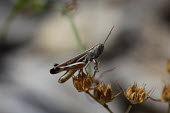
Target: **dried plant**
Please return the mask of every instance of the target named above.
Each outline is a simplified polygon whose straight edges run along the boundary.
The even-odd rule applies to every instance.
[[[131,109],[133,104],[139,104],[144,102],[149,98],[151,98],[153,100],[163,102],[170,102],[170,85],[165,85],[165,86],[162,92],[162,98],[160,99],[154,99],[150,97],[152,90],[151,90],[148,92],[145,91],[145,85],[138,87],[137,83],[132,84],[126,91],[125,93],[122,88],[120,87],[122,90],[118,94],[114,96],[114,93],[113,93],[111,84],[105,85],[104,82],[100,82],[100,80],[99,80],[105,73],[113,70],[114,69],[108,70],[102,74],[101,75],[98,79],[95,79],[95,75],[97,71],[98,73],[98,64],[94,69],[95,71],[93,75],[92,76],[88,73],[84,73],[81,69],[77,76],[73,76],[73,84],[75,88],[76,88],[78,92],[84,92],[88,94],[90,96],[97,102],[103,106],[105,108],[111,113],[113,113],[106,103],[113,101],[113,100],[123,92],[124,96],[129,100],[131,104],[129,106],[126,112],[127,113],[129,113]],[[61,4],[57,5],[57,8],[61,10],[67,17],[70,23],[73,30],[78,46],[82,52],[83,51],[86,49],[83,46],[78,33],[77,29],[73,20],[73,16],[71,12],[72,10],[76,9],[77,4],[76,1],[77,0],[71,0],[73,1],[66,4]],[[169,73],[170,75],[170,59],[167,64],[167,70]],[[94,83],[98,84],[94,87],[92,87]],[[93,94],[89,92],[92,90],[93,90]],[[170,113],[169,111],[168,113]]]
[[[167,62],[167,70],[170,75],[170,58]]]
[[[149,96],[148,96],[151,91],[150,90],[147,94],[145,90],[145,85],[142,86],[138,88],[137,83],[135,83],[133,84],[127,89],[125,93],[124,93],[126,98],[133,104],[143,103],[144,101],[148,99]]]
[[[95,88],[91,88],[92,85],[94,81],[94,75],[92,76],[89,75],[91,74],[86,74],[81,70],[77,76],[73,76],[72,79],[73,77],[73,84],[76,89],[80,92],[85,91],[85,92],[91,90]]]
[[[127,113],[129,113],[131,108],[133,104],[139,104],[144,102],[149,98],[155,101],[161,102],[168,103],[169,105],[168,113],[170,113],[170,88],[170,84],[166,84],[163,89],[162,91],[161,98],[159,99],[155,99],[151,97],[150,97],[152,90],[148,92],[145,91],[145,85],[138,87],[137,83],[132,84],[128,89],[124,92],[122,88],[120,87],[122,89],[118,94],[114,95],[111,84],[105,85],[104,82],[100,82],[100,78],[107,72],[114,70],[112,69],[108,70],[103,73],[98,79],[95,79],[96,72],[98,71],[98,66],[97,63],[95,69],[94,67],[95,72],[92,76],[88,73],[84,73],[83,70],[80,70],[77,76],[73,76],[73,84],[75,88],[76,88],[78,92],[85,92],[105,108],[111,113],[113,113],[111,109],[108,107],[107,103],[112,101],[117,97],[123,92],[124,96],[130,101],[131,105],[130,104],[126,112]],[[41,12],[45,7],[43,0],[38,1],[20,0],[16,0],[16,3],[6,20],[4,24],[3,23],[2,28],[0,32],[0,38],[2,38],[6,37],[8,31],[11,24],[18,14],[23,10],[28,10],[37,12]],[[81,51],[85,50],[79,36],[78,31],[74,22],[73,17],[73,12],[77,7],[77,0],[72,0],[72,1],[65,4],[55,4],[56,7],[65,14],[69,21],[74,34],[74,36],[79,47]],[[167,71],[170,75],[170,58],[167,62]],[[93,94],[89,92],[93,89]],[[94,83],[98,84],[97,85],[93,87]]]
[[[72,1],[65,3],[65,8],[70,11],[71,11],[77,8],[77,0],[72,0]]]
[[[110,102],[114,99],[121,94],[122,91],[116,95],[114,97],[114,93],[113,93],[111,84],[108,84],[107,88],[105,84],[104,83],[104,82],[102,82],[98,85],[99,86],[94,89],[94,95],[93,93],[94,97],[95,98],[99,101],[104,104]]]
[[[160,99],[156,99],[151,97],[149,98],[154,101],[168,103],[169,104],[168,111],[167,113],[170,113],[170,84],[165,84],[163,90],[162,91],[161,98]],[[167,65],[166,65],[168,73],[170,74],[170,58],[167,62]]]
[[[111,113],[113,113],[111,109],[110,109],[106,103],[110,102],[122,93],[122,91],[121,91],[116,95],[114,97],[114,95],[111,84],[108,84],[107,88],[105,84],[104,83],[104,82],[99,83],[98,85],[93,88],[92,87],[93,83],[94,85],[94,80],[95,76],[98,71],[98,69],[96,68],[94,68],[95,70],[94,74],[92,76],[88,73],[84,73],[81,69],[77,76],[73,76],[72,79],[73,77],[73,83],[74,87],[79,91],[77,92],[85,92],[105,108]],[[93,94],[92,94],[88,91],[93,90]]]
[[[129,113],[131,109],[133,104],[138,104],[142,103],[148,99],[152,93],[151,94],[152,90],[151,90],[147,93],[145,90],[145,85],[144,85],[140,87],[139,88],[136,82],[135,83],[128,87],[128,88],[125,93],[119,84],[119,86],[122,90],[125,96],[130,102],[131,103],[125,113]]]
[[[170,85],[168,84],[166,85],[165,85],[162,91],[162,100],[161,98],[162,102],[170,102]]]
[[[161,98],[159,99],[157,99],[150,97],[151,100],[159,102],[164,102],[169,104],[168,113],[170,113],[170,85],[168,84],[166,84],[163,89],[162,91]]]

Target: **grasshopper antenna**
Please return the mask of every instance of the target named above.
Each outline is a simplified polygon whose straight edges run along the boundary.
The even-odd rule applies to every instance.
[[[105,43],[109,37],[114,27],[115,26],[113,26],[110,31],[108,35],[103,44],[105,44]]]

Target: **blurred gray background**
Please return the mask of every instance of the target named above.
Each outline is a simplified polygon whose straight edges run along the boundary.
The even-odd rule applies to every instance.
[[[37,0],[43,3],[44,9],[40,11],[29,7],[21,11],[17,15],[9,27],[7,34],[1,37],[0,42],[0,113],[107,113],[107,111],[100,105],[94,101],[84,93],[79,93],[73,86],[71,79],[64,84],[58,83],[58,79],[64,73],[60,73],[54,76],[49,73],[49,71],[53,66],[54,63],[61,63],[81,53],[78,48],[69,22],[66,16],[56,9],[52,7],[53,4],[70,2],[68,0]],[[169,76],[166,70],[166,65],[167,61],[170,57],[170,0],[83,0],[77,0],[76,8],[73,12],[73,18],[84,46],[88,49],[98,43],[102,43],[105,39],[114,24],[115,27],[105,46],[104,52],[98,60],[100,63],[98,76],[104,71],[115,67],[115,70],[106,74],[102,79],[105,83],[111,82],[115,93],[119,92],[119,89],[116,84],[116,80],[125,89],[136,81],[139,85],[146,84],[146,89],[147,93],[152,87],[156,89],[151,97],[160,98],[162,89],[165,83],[169,82]],[[131,113],[163,113],[167,111],[168,107],[168,103],[160,103],[148,100],[146,102],[133,106]],[[0,0],[0,31],[2,27],[16,3],[16,0]],[[124,113],[130,103],[121,95],[112,102],[108,104],[114,113]]]

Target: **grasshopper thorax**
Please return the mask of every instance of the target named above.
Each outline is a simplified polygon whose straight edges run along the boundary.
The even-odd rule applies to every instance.
[[[88,52],[86,58],[85,56],[85,61],[92,61],[94,59],[98,58],[103,52],[104,48],[104,44],[98,44],[96,45]]]

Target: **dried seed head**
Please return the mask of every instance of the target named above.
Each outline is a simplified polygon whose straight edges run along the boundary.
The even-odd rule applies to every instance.
[[[104,104],[105,103],[111,102],[114,98],[114,97],[111,84],[108,84],[107,88],[106,85],[102,82],[98,85],[99,86],[94,89],[94,95],[93,93],[94,97],[95,98],[99,101]]]
[[[148,99],[148,94],[151,92],[147,93],[145,91],[145,86],[142,86],[138,88],[137,83],[135,83],[129,87],[125,93],[126,98],[133,104],[141,103]]]
[[[73,82],[74,86],[79,92],[86,91],[93,89],[92,87],[91,89],[92,83],[93,85],[94,78],[92,77],[88,74],[88,75],[83,72],[83,71],[79,71],[81,72],[76,76],[73,76]]]
[[[162,101],[165,102],[170,102],[170,85],[165,85],[162,91]]]
[[[129,97],[136,91],[137,85],[135,82],[134,84],[130,86],[127,90],[125,94],[126,94],[127,97]]]
[[[70,1],[72,2],[67,2],[65,5],[65,6],[67,9],[67,10],[71,11],[77,7],[77,1],[75,0]]]
[[[170,58],[167,63],[167,70],[170,75]]]

